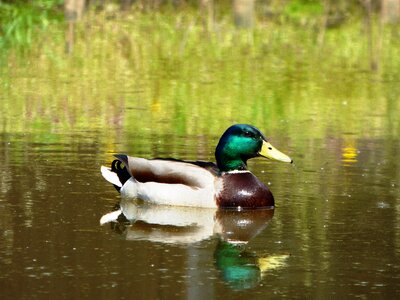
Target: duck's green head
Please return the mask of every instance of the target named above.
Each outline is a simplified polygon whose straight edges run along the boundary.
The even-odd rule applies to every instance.
[[[247,160],[251,158],[262,156],[270,159],[274,159],[279,161],[291,163],[292,159],[276,149],[269,143],[265,137],[256,127],[245,124],[237,124],[228,128],[222,136],[217,146],[215,154],[217,164],[220,170],[224,172],[236,170],[247,170]]]

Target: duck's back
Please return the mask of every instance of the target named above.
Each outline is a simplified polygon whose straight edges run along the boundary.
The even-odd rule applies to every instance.
[[[261,182],[258,178],[248,171],[239,171],[237,172],[230,172],[224,173],[221,177],[222,183],[220,191],[217,193],[216,198],[217,206],[225,208],[234,207],[249,208],[274,207],[274,198],[271,192],[266,185]]]
[[[162,159],[158,158],[154,159],[147,159],[122,155],[116,155],[116,157],[126,165],[130,176],[132,176],[138,181],[143,183],[150,182],[154,182],[166,184],[180,184],[195,188],[203,188],[207,186],[213,185],[214,176],[217,174],[217,168],[215,164],[207,162],[197,161],[185,161],[174,159]]]

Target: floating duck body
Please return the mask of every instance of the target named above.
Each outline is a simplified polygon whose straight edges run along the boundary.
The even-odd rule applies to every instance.
[[[184,161],[173,159],[148,159],[133,157],[122,154],[114,155],[117,159],[113,161],[111,168],[101,167],[103,177],[114,185],[124,198],[138,199],[155,204],[199,207],[222,208],[251,208],[274,207],[274,198],[267,186],[263,183],[247,169],[247,160],[256,157],[264,157],[285,162],[293,162],[290,158],[273,147],[259,130],[251,125],[237,124],[228,128],[219,140],[215,153],[217,163],[198,161]]]

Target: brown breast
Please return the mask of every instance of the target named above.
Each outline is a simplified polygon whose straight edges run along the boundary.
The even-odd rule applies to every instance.
[[[240,173],[226,173],[222,175],[222,188],[216,196],[217,207],[226,208],[239,207],[246,208],[252,208],[269,207],[274,206],[274,198],[270,190],[250,172],[242,172]]]

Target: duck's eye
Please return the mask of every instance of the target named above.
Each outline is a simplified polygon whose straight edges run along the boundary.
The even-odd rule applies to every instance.
[[[245,137],[249,137],[254,138],[254,134],[252,134],[252,133],[248,131],[244,131],[243,134]]]

